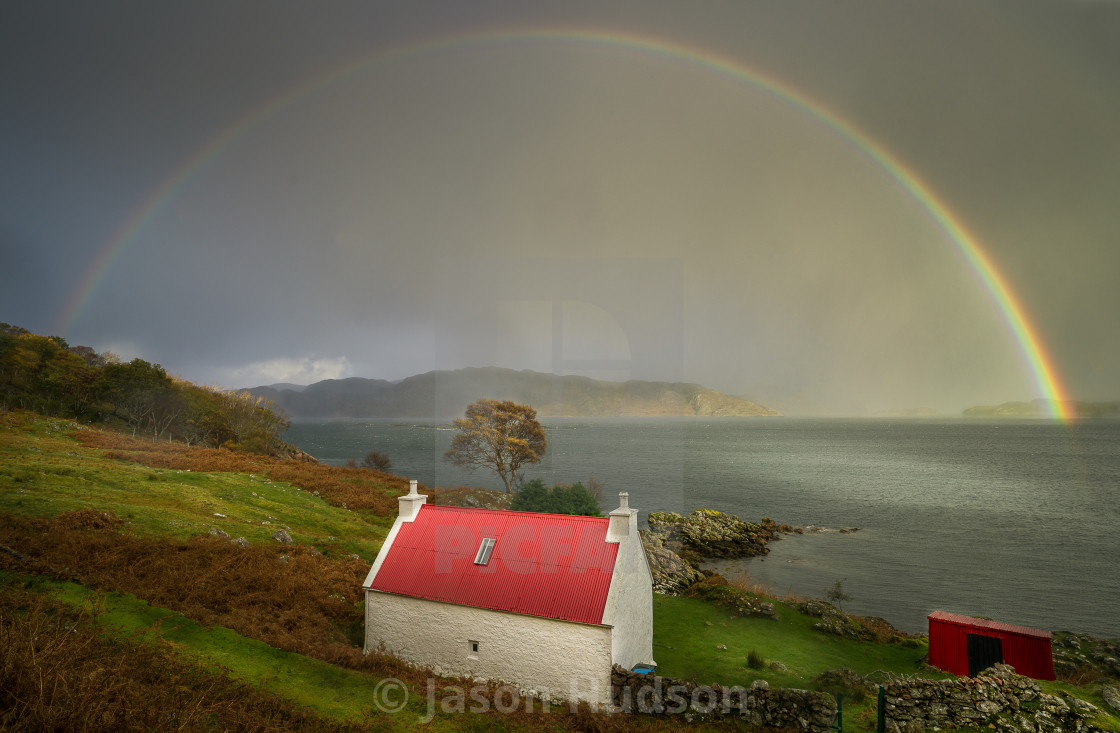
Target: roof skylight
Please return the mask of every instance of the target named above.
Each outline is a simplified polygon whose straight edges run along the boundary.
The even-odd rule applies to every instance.
[[[494,538],[483,538],[478,549],[474,562],[476,565],[487,565],[494,546],[496,541]]]

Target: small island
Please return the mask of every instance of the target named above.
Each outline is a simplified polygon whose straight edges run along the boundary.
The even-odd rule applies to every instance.
[[[1055,400],[1035,399],[1029,402],[1015,401],[1002,403],[997,405],[975,406],[965,409],[962,414],[967,417],[1046,417],[1057,413]],[[1067,400],[1060,402],[1063,414],[1075,417],[1111,417],[1120,416],[1120,401],[1100,401],[1096,402]]]

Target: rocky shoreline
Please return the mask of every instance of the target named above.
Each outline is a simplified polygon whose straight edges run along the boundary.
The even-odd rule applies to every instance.
[[[982,727],[1004,733],[1087,733],[1101,730],[1090,722],[1100,711],[1096,706],[1062,691],[1061,697],[1045,694],[1034,680],[1016,675],[1009,666],[998,664],[974,678],[930,679],[890,675],[885,681],[886,727],[890,733],[914,733],[945,728]],[[774,605],[728,584],[723,578],[698,566],[703,559],[751,557],[769,553],[768,544],[789,533],[854,532],[859,528],[791,527],[766,518],[756,524],[713,510],[697,509],[687,516],[668,512],[650,513],[648,530],[641,532],[653,578],[654,592],[704,598],[731,611],[732,615],[777,618]],[[693,682],[637,674],[616,668],[612,677],[613,702],[625,709],[639,700],[639,711],[656,715],[682,711],[688,720],[709,720],[733,715],[755,724],[813,733],[829,731],[836,710],[825,706],[832,696],[795,690],[769,690],[765,682],[756,682],[747,689],[715,685],[704,689]],[[1058,631],[1053,636],[1054,669],[1068,681],[1099,684],[1105,708],[1120,709],[1120,641]],[[816,618],[813,629],[840,637],[917,646],[924,635],[899,632],[883,619],[850,616],[826,601],[811,599],[795,605],[796,611]],[[681,700],[693,701],[700,691],[713,690],[725,705],[714,716],[711,705],[699,711],[688,705],[670,709],[660,697],[642,698],[648,690],[678,690]],[[878,686],[850,670],[831,670],[818,680],[824,683],[829,675],[842,677],[844,692],[859,688],[863,694],[874,694]]]
[[[736,516],[713,510],[697,509],[686,516],[671,512],[652,512],[648,519],[649,529],[641,532],[653,579],[653,590],[658,593],[680,595],[715,574],[699,566],[707,558],[736,558],[764,555],[770,552],[768,543],[778,540],[784,534],[815,534],[829,532],[848,534],[859,531],[857,527],[829,528],[816,526],[798,527],[777,523],[767,517],[756,523],[743,521]],[[1080,676],[1086,679],[1120,679],[1120,639],[1104,639],[1081,633],[1055,631],[1053,637],[1053,655],[1055,671],[1068,676]],[[798,610],[820,619],[813,627],[840,636],[863,639],[872,638],[866,623],[856,623],[853,618],[826,602],[812,599],[801,604]],[[914,636],[897,631],[882,618],[863,619],[900,637]],[[1120,686],[1113,694],[1120,710]],[[765,610],[752,610],[759,615],[773,615]]]
[[[696,509],[686,517],[673,512],[651,512],[648,518],[649,529],[641,533],[654,582],[654,591],[678,596],[688,587],[702,580],[709,574],[698,567],[705,558],[737,558],[763,555],[771,551],[767,544],[780,538],[782,534],[803,533],[803,529],[777,523],[767,517],[756,523],[743,521],[736,516],[714,510]]]

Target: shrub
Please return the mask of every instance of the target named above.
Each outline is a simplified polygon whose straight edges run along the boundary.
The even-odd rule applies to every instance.
[[[748,654],[747,661],[747,666],[752,669],[762,669],[765,665],[765,661],[761,654],[756,649],[751,649]]]
[[[729,586],[748,593],[777,599],[778,595],[772,586],[752,579],[747,571],[739,571],[734,574],[725,582]]]
[[[837,580],[827,592],[825,597],[829,602],[833,603],[836,607],[842,611],[842,602],[851,600],[852,597],[843,590],[842,580]]]
[[[581,482],[570,485],[558,485],[548,488],[541,479],[534,479],[525,483],[514,497],[510,506],[511,510],[587,516],[602,516],[598,504]]]
[[[815,689],[835,696],[843,695],[846,702],[858,703],[867,698],[869,683],[863,677],[850,669],[844,668],[839,668],[823,672],[814,679]]]
[[[388,456],[378,451],[374,450],[368,453],[362,460],[362,466],[366,468],[372,469],[384,472],[388,472],[392,467],[392,463]]]

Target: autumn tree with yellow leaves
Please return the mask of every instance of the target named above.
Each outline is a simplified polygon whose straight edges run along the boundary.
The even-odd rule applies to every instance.
[[[459,466],[490,468],[495,471],[504,482],[506,493],[512,493],[514,487],[521,479],[520,469],[523,465],[537,463],[545,455],[547,444],[545,433],[536,418],[536,409],[507,400],[482,399],[466,407],[465,418],[455,419],[454,424],[458,431],[444,457]]]

